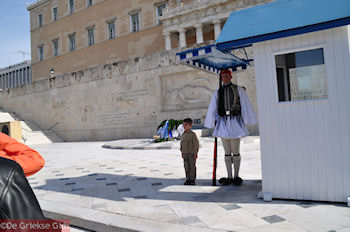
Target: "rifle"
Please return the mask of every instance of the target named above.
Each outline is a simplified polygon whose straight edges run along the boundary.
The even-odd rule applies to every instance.
[[[215,137],[214,146],[214,150],[213,167],[213,171],[212,182],[212,186],[216,186],[216,178],[217,162],[217,137]],[[219,88],[223,87],[222,86],[222,81],[221,74],[219,74]],[[215,127],[217,122],[215,120],[215,124],[214,129]]]

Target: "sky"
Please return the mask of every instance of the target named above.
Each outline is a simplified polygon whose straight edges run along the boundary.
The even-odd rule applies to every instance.
[[[26,8],[26,4],[34,1],[24,0],[0,0],[0,69],[10,65],[23,61],[23,55],[17,51],[24,51],[30,54],[30,24],[29,13]],[[26,55],[24,58],[27,60],[30,60],[30,55]]]

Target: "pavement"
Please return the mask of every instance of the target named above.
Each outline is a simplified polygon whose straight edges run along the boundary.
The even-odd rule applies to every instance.
[[[103,147],[107,142],[57,143],[43,145],[32,146],[43,155],[46,161],[45,167],[37,174],[28,178],[46,216],[56,219],[70,219],[71,224],[90,231],[217,231],[255,232],[270,231],[280,231],[350,232],[350,209],[344,204],[334,203],[281,200],[266,202],[256,197],[261,188],[261,174],[259,137],[248,137],[243,139],[241,144],[242,164],[240,173],[244,181],[243,186],[211,186],[213,142],[213,138],[200,138],[201,146],[197,163],[197,186],[183,186],[184,178],[183,162],[176,143],[172,144],[169,149],[108,149]],[[219,143],[217,178],[225,176],[224,155],[223,150]],[[122,147],[145,146],[140,140],[124,140]],[[159,144],[155,146],[163,146],[166,144]]]

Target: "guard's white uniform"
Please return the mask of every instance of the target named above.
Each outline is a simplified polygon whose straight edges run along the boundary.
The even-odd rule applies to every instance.
[[[224,147],[225,153],[225,162],[228,174],[228,178],[221,178],[224,179],[222,183],[225,185],[232,183],[236,185],[241,185],[242,181],[239,177],[239,172],[241,157],[239,152],[240,138],[248,136],[249,133],[245,125],[249,125],[256,124],[257,122],[256,116],[253,108],[245,91],[242,87],[237,86],[238,93],[240,98],[241,112],[241,116],[225,116],[221,117],[218,113],[218,90],[213,94],[208,110],[204,126],[208,128],[213,128],[215,125],[213,136],[221,138]],[[234,175],[235,178],[233,180],[232,171],[232,165],[233,163],[235,172]]]
[[[227,116],[221,117],[218,113],[218,98],[217,100],[218,91],[215,91],[211,99],[205,121],[204,127],[211,128],[215,127],[213,136],[222,138],[227,139],[240,138],[248,136],[248,131],[244,125],[250,125],[258,123],[256,117],[254,110],[244,89],[238,86],[237,88],[240,97],[241,111],[241,117],[233,116]],[[217,121],[216,126],[215,125],[215,119]]]

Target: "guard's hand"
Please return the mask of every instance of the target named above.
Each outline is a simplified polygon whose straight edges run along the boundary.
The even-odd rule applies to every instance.
[[[182,152],[181,155],[183,159],[184,157],[183,153]]]
[[[199,158],[198,157],[198,153],[196,154],[195,155],[195,159]]]

